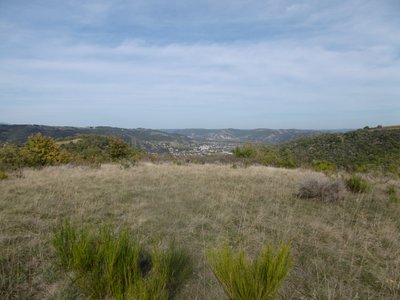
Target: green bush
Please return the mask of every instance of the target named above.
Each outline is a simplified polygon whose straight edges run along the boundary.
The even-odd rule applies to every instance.
[[[259,156],[262,163],[265,165],[273,166],[277,166],[281,163],[281,159],[279,155],[275,150],[270,147],[266,146],[264,146],[260,149],[259,154]]]
[[[0,147],[0,170],[16,170],[20,169],[23,165],[24,163],[20,152],[21,152],[19,147],[13,144],[5,144],[1,146]]]
[[[257,150],[254,146],[250,144],[247,144],[242,147],[243,148],[237,147],[233,150],[232,151],[233,155],[240,158],[255,158],[257,155]]]
[[[61,145],[61,149],[68,153],[72,156],[75,163],[85,163],[98,164],[106,162],[122,162],[125,166],[126,164],[133,165],[140,159],[143,153],[138,150],[133,148],[126,142],[117,137],[102,136],[94,135],[84,135],[75,137],[75,139],[69,142],[65,142]]]
[[[183,282],[187,279],[190,274],[189,258],[185,251],[176,248],[173,243],[166,251],[155,249],[148,253],[137,241],[133,240],[126,230],[114,235],[110,227],[103,227],[94,233],[87,227],[79,228],[72,225],[68,222],[64,222],[60,227],[55,230],[52,242],[58,257],[59,266],[68,272],[72,272],[74,281],[85,295],[89,298],[101,299],[105,298],[122,299],[171,299],[176,293]]]
[[[370,190],[370,186],[368,182],[368,181],[357,175],[352,175],[352,176],[346,179],[345,182],[347,189],[354,193],[364,193],[369,191]]]
[[[265,250],[258,255],[254,261],[246,257],[243,250],[236,254],[231,251],[228,247],[208,251],[207,258],[212,271],[224,289],[229,299],[238,300],[266,300],[275,299],[279,288],[282,284],[291,267],[291,259],[289,253],[289,245],[282,245],[275,254],[269,245],[266,246]]]
[[[328,172],[326,173],[332,172],[336,170],[336,166],[334,163],[327,161],[317,161],[313,163],[313,166],[314,170],[321,172]]]
[[[21,154],[24,161],[27,166],[37,167],[41,166],[50,165],[67,162],[69,159],[69,155],[65,152],[60,151],[60,150],[53,138],[44,135],[40,134],[31,135],[27,142],[21,150]]]
[[[116,137],[108,137],[108,153],[112,161],[116,161],[120,159],[127,158],[131,153],[132,149],[130,145],[124,141]]]
[[[283,159],[275,166],[280,167],[293,169],[297,167],[299,166],[291,159]]]

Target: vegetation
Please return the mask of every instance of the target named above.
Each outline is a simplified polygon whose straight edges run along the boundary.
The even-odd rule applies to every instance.
[[[321,172],[331,173],[335,171],[336,170],[336,166],[334,163],[326,161],[315,161],[313,164],[314,171],[315,170]]]
[[[24,164],[24,158],[21,156],[20,149],[18,146],[11,144],[3,144],[5,145],[0,145],[0,170],[4,171],[9,170],[16,170],[21,168]]]
[[[297,166],[292,157],[291,153],[288,151],[284,151],[280,152],[277,150],[269,146],[254,145],[250,144],[247,144],[242,147],[236,147],[232,152],[235,157],[239,158],[244,159],[246,164],[255,163],[272,166],[289,168],[293,168]]]
[[[353,174],[353,175],[346,179],[345,182],[347,189],[354,193],[364,193],[369,191],[370,190],[370,186],[368,182],[368,181],[357,175]]]
[[[67,153],[61,151],[55,141],[50,137],[44,136],[39,133],[34,135],[30,136],[27,143],[23,146],[20,153],[26,166],[36,167],[48,165],[54,165],[60,163],[66,163],[71,159]]]
[[[397,188],[394,184],[390,184],[389,186],[388,184],[386,191],[389,197],[389,200],[394,203],[396,203],[400,202],[399,196],[398,196],[397,192]]]
[[[133,148],[126,142],[116,137],[107,137],[91,135],[87,136],[81,136],[75,139],[60,142],[56,142],[53,138],[39,134],[31,135],[26,144],[22,146],[18,146],[13,144],[5,144],[0,146],[0,170],[4,171],[11,170],[19,170],[24,167],[41,167],[68,163],[81,164],[96,164],[108,162],[120,162],[127,166],[134,164],[140,159],[142,152]]]
[[[6,174],[4,171],[0,171],[0,180],[4,180],[8,178],[7,172]]]
[[[341,134],[328,134],[273,147],[247,144],[234,150],[232,155],[212,155],[204,157],[145,154],[118,137],[85,135],[58,140],[38,134],[32,135],[25,145],[4,144],[0,146],[0,180],[0,203],[0,299],[78,299],[85,298],[146,299],[158,298],[197,299],[271,299],[279,294],[281,299],[396,299],[400,297],[400,267],[399,178],[385,173],[398,174],[399,151],[398,127],[365,129]],[[274,255],[268,247],[258,255],[259,246],[267,240],[274,244],[290,240],[293,268],[282,285],[290,261],[281,248]],[[347,175],[342,170],[374,172],[374,176]],[[188,254],[168,244],[166,236],[188,249]],[[230,248],[205,251],[219,244],[229,244]],[[188,256],[193,262],[192,278],[187,280],[189,272]],[[50,231],[63,219],[71,219],[54,231]],[[231,251],[239,245],[245,247],[238,254]],[[300,201],[299,198],[316,198],[322,201]],[[266,165],[286,168],[266,168],[254,165]],[[81,228],[70,224],[81,224],[83,219],[86,225]],[[274,264],[279,272],[268,271]],[[288,170],[300,166],[306,169]],[[208,163],[223,162],[222,166]],[[344,184],[351,193],[346,194]],[[336,202],[332,206],[323,202]],[[110,228],[127,228],[114,231]],[[158,247],[148,248],[158,242]],[[128,168],[136,164],[134,171]],[[206,267],[207,258],[211,268]]]
[[[340,180],[333,180],[328,178],[320,177],[311,177],[307,178],[301,182],[297,196],[300,198],[316,198],[326,202],[335,202],[344,199],[344,186]]]
[[[240,250],[238,254],[233,253],[227,246],[223,248],[209,251],[207,257],[211,268],[214,274],[224,289],[229,299],[238,300],[246,300],[250,299],[259,300],[270,300],[275,299],[279,288],[282,284],[284,279],[288,273],[291,265],[291,260],[289,254],[289,245],[283,245],[278,249],[277,254],[273,252],[268,244],[264,250],[253,261],[246,257],[244,251]]]
[[[343,133],[329,133],[310,137],[306,137],[284,144],[278,145],[273,147],[252,145],[248,144],[242,147],[238,147],[234,149],[233,153],[235,157],[246,159],[247,163],[258,163],[272,166],[293,168],[300,166],[310,168],[327,173],[331,173],[339,169],[350,171],[365,172],[376,170],[385,173],[389,173],[400,175],[400,129],[396,127],[390,128],[382,127],[378,128],[365,129]]]
[[[92,135],[85,136],[79,136],[69,141],[67,140],[62,143],[60,148],[71,154],[76,162],[88,162],[95,163],[114,162],[124,160],[128,160],[135,163],[140,159],[142,152],[133,148],[126,142],[116,137],[112,137]]]
[[[88,298],[102,299],[106,298],[123,299],[171,299],[190,274],[189,260],[187,254],[182,250],[177,249],[172,244],[167,251],[154,250],[150,253],[146,252],[137,241],[133,240],[126,230],[114,235],[110,227],[102,227],[94,233],[87,227],[79,228],[65,222],[54,232],[53,243],[62,268],[74,274],[73,281]]]
[[[72,224],[86,224],[95,237],[101,233],[95,229],[111,225],[115,239],[126,228],[143,249],[153,249],[152,245],[159,245],[159,249],[168,249],[169,240],[175,240],[177,247],[187,249],[193,268],[192,275],[176,294],[175,299],[228,299],[223,289],[209,267],[203,254],[217,245],[229,244],[232,249],[242,248],[249,257],[255,258],[267,240],[273,245],[279,245],[280,241],[291,241],[291,254],[293,267],[279,290],[279,299],[398,299],[400,295],[399,283],[400,279],[400,218],[400,204],[390,200],[387,191],[389,185],[395,185],[398,194],[400,181],[396,178],[369,177],[369,183],[375,188],[367,193],[345,193],[343,200],[330,205],[324,202],[299,200],[296,196],[300,184],[306,177],[328,178],[325,174],[302,169],[282,169],[257,166],[234,169],[228,165],[206,164],[193,164],[189,167],[170,164],[153,164],[140,162],[134,169],[121,169],[119,164],[104,164],[99,168],[69,165],[50,166],[38,169],[23,169],[21,178],[10,175],[8,180],[0,182],[0,299],[83,299],[87,298],[73,282],[75,272],[63,272],[53,264],[58,259],[52,244],[54,229],[67,217]]]
[[[173,142],[186,143],[190,140],[184,136],[172,133],[168,133],[149,129],[128,129],[122,128],[101,126],[97,127],[69,127],[34,125],[8,125],[0,124],[0,143],[6,143],[25,144],[31,135],[40,134],[50,137],[56,140],[62,140],[66,138],[74,138],[78,136],[87,135],[110,136],[117,137],[133,144],[144,145],[143,142]]]
[[[242,147],[236,147],[232,152],[236,157],[243,158],[255,158],[258,154],[257,150],[251,144],[247,144]]]
[[[218,162],[243,165],[259,164],[277,167],[292,168],[303,167],[330,174],[337,171],[344,170],[351,172],[363,172],[378,171],[382,173],[389,173],[400,176],[400,128],[397,126],[385,127],[367,128],[344,133],[326,133],[298,139],[289,143],[273,146],[245,144],[232,150],[233,156],[226,155],[188,156],[182,155],[178,158],[170,154],[166,155],[152,154],[146,156],[152,161],[180,161],[179,164],[186,164],[190,162]],[[57,128],[41,126],[31,128],[24,125],[15,125],[16,135],[20,126],[26,129],[20,129],[26,133],[28,128],[48,132],[64,139],[58,140],[38,134],[31,135],[24,147],[8,144],[4,144],[0,149],[0,170],[18,169],[24,166],[38,166],[51,165],[68,162],[98,164],[108,162],[124,161],[123,167],[135,164],[143,155],[143,151],[135,150],[127,141],[136,145],[138,140],[150,138],[154,142],[137,143],[143,150],[148,148],[152,151],[170,151],[171,144],[156,144],[165,140],[175,144],[174,148],[190,152],[190,141],[182,140],[175,143],[172,136],[179,138],[172,133],[167,133],[145,130],[135,130],[135,138],[131,131],[118,128],[101,127],[91,128]],[[242,137],[248,135],[248,131],[235,133]],[[91,132],[95,132],[106,135],[86,134]],[[3,136],[7,136],[11,133],[6,130]],[[113,132],[117,136],[109,136]],[[79,132],[86,133],[80,136]]]
[[[337,167],[351,171],[363,172],[371,170],[378,170],[398,174],[400,162],[400,128],[389,129],[382,127],[380,128],[364,129],[343,133],[333,133],[304,138],[279,146],[280,150],[286,150],[292,153],[294,160],[300,164],[305,165],[315,164],[315,161],[323,161],[328,162]]]

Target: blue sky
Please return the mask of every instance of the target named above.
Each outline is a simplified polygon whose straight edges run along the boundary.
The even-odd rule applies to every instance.
[[[89,126],[104,125],[123,127],[170,128],[357,128],[365,126],[400,124],[400,0],[371,1],[367,0],[336,1],[306,0],[302,1],[276,0],[196,0],[78,1],[0,0],[0,122],[30,124]]]

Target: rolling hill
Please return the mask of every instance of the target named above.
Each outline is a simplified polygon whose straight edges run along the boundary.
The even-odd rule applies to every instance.
[[[345,168],[351,167],[360,169],[374,167],[380,167],[384,169],[398,168],[400,164],[400,126],[391,126],[389,127],[366,128],[344,133],[331,133],[310,137],[306,137],[281,145],[278,147],[281,152],[290,152],[295,160],[304,163],[312,163],[316,161],[328,161]]]
[[[230,128],[228,129],[162,129],[162,131],[180,134],[195,140],[210,141],[217,141],[244,142],[268,144],[273,145],[292,141],[305,136],[312,136],[322,134],[322,131],[314,130],[283,129],[251,129],[247,130],[243,129],[234,129]]]
[[[34,125],[0,125],[0,143],[8,142],[11,143],[21,144],[25,143],[30,135],[40,133],[58,140],[83,135],[92,135],[117,136],[135,146],[149,151],[158,150],[163,151],[158,146],[163,143],[169,144],[170,143],[182,145],[188,145],[191,141],[189,138],[175,133],[168,133],[160,131],[140,128],[136,129],[128,129],[112,127],[78,127],[56,126]]]

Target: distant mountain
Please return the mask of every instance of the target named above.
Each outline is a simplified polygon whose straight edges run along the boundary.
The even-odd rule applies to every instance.
[[[133,145],[147,150],[151,150],[153,146],[162,143],[188,144],[192,141],[184,136],[177,134],[164,132],[156,130],[146,129],[141,128],[137,129],[128,129],[112,127],[77,127],[55,126],[33,125],[0,125],[0,143],[8,142],[20,144],[25,143],[30,135],[38,133],[58,139],[63,139],[75,136],[84,135],[94,135],[117,136]]]
[[[248,130],[238,129],[234,129],[228,128],[230,129],[161,129],[162,131],[179,134],[195,140],[212,141],[218,141],[245,142],[256,143],[271,144],[271,145],[284,143],[298,139],[302,137],[319,135],[323,133],[323,131],[313,130],[283,129],[252,129]]]

